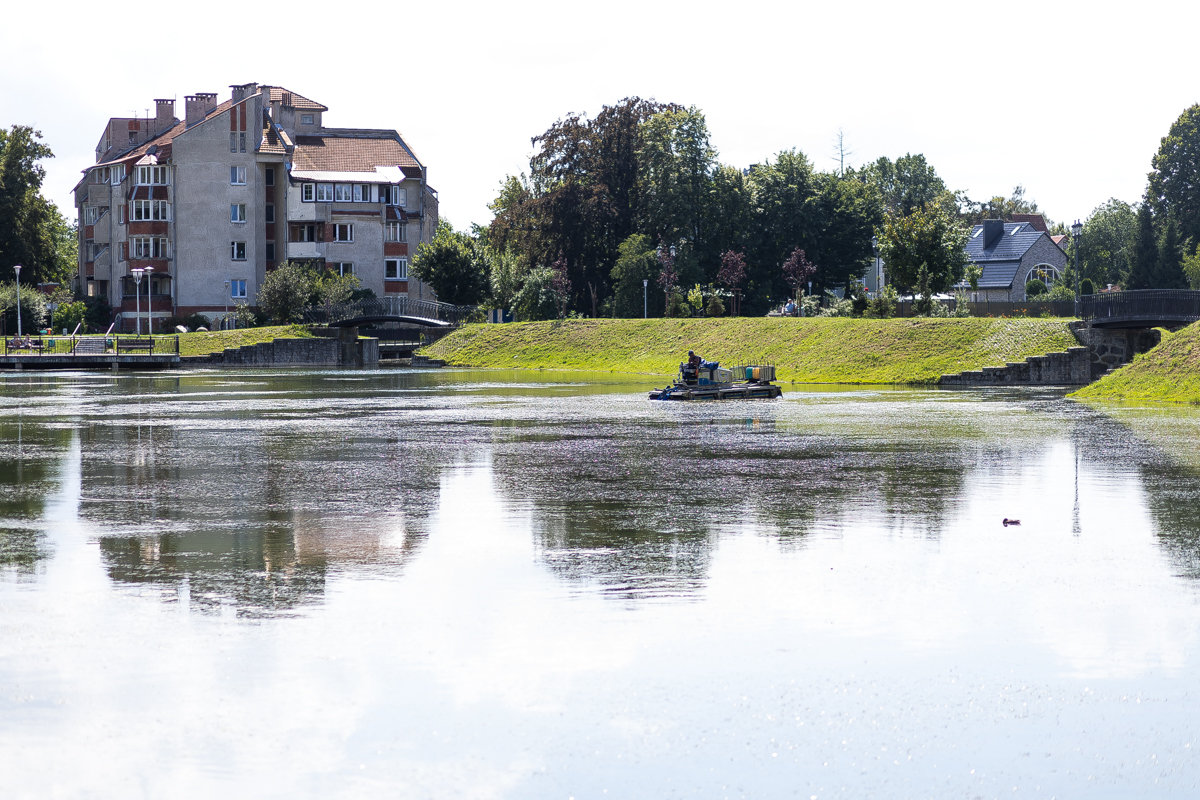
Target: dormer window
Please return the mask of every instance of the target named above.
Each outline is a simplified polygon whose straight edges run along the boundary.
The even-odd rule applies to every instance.
[[[164,166],[139,166],[137,173],[137,183],[140,185],[165,185],[169,183],[168,168]]]
[[[983,227],[981,227],[974,233],[972,238],[977,238],[981,235],[983,231]]]
[[[314,125],[315,115],[311,114],[301,114],[301,125]]]
[[[1024,225],[1018,225],[1014,227],[1014,228],[1010,233],[1010,235],[1015,235],[1020,231],[1022,230],[1023,226]]]

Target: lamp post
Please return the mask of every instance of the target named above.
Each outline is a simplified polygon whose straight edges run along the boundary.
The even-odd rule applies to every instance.
[[[231,296],[230,292],[231,284],[230,280],[224,280],[225,292],[224,316],[222,320],[222,329],[228,329],[228,302]]]
[[[140,283],[144,271],[140,268],[135,268],[130,271],[134,275],[135,283],[135,314],[136,334],[140,337]]]
[[[1083,226],[1078,218],[1071,227],[1074,246],[1075,274],[1075,316],[1077,319],[1080,315],[1080,279],[1079,252],[1080,240]]]
[[[881,293],[883,286],[883,280],[881,264],[881,260],[879,256],[878,245],[878,240],[877,236],[873,235],[871,241],[873,251],[874,263],[876,275],[876,285],[875,289],[877,293]]]
[[[152,311],[151,288],[152,287],[151,274],[154,268],[150,265],[145,268],[147,283],[147,332],[148,336],[152,336]]]
[[[643,279],[644,297],[644,319],[648,318],[648,279]]]
[[[21,315],[20,294],[20,286],[19,275],[23,265],[14,265],[14,270],[16,274],[16,285],[17,305],[16,309],[17,323],[18,332],[17,330],[18,340],[22,335]]]

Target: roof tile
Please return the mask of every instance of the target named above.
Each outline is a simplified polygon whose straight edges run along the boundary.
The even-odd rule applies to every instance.
[[[293,169],[303,171],[373,172],[376,166],[398,166],[402,168],[419,168],[419,165],[398,140],[397,135],[393,134],[387,138],[374,138],[324,135],[312,136],[296,136],[296,148],[293,153]]]

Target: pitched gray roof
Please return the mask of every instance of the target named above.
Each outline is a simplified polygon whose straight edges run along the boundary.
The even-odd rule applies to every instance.
[[[1037,230],[1028,222],[1004,223],[1004,233],[993,242],[991,247],[983,248],[984,236],[982,224],[974,226],[971,237],[966,246],[968,258],[983,267],[983,273],[979,282],[980,288],[1006,288],[1012,285],[1022,258],[1045,233]]]

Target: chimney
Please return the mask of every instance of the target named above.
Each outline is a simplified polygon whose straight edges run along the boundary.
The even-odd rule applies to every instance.
[[[230,87],[232,91],[232,102],[235,104],[255,94],[257,90],[257,83],[249,83],[241,85],[233,85]]]
[[[155,99],[156,109],[156,123],[155,132],[158,133],[167,130],[173,125],[175,120],[174,115],[175,99]]]
[[[199,93],[194,95],[185,96],[186,127],[190,127],[203,119],[217,106],[215,93]]]
[[[989,248],[1004,234],[1004,224],[1003,220],[984,220],[983,225],[983,248]]]

